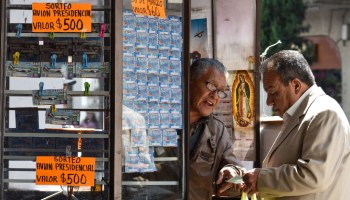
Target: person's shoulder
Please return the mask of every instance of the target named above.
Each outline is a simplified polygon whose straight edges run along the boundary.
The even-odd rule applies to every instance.
[[[330,116],[334,116],[331,118],[334,118],[336,116],[344,118],[346,118],[343,110],[339,103],[333,98],[326,94],[325,94],[316,98],[312,105],[310,107],[309,111],[311,111],[311,113],[318,113],[318,115],[327,117],[328,119]]]
[[[332,97],[326,94],[322,95],[321,95],[315,99],[315,104],[318,105],[323,105],[319,107],[322,111],[322,108],[327,110],[332,109],[338,108],[337,109],[341,108],[340,104]]]

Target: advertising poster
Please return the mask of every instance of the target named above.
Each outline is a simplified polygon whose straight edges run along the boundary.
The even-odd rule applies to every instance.
[[[206,58],[209,57],[208,47],[208,43],[207,24],[207,20],[206,18],[203,18],[199,19],[195,19],[191,20],[191,50],[190,50],[193,56],[191,57],[194,59],[202,58]]]

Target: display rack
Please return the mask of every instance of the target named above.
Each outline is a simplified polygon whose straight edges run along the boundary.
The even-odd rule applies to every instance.
[[[189,34],[183,32],[182,4],[165,2],[166,9],[177,8],[165,19],[131,14],[131,1],[121,1],[99,0],[92,3],[92,13],[91,32],[33,32],[31,15],[34,1],[13,0],[1,2],[1,67],[0,72],[2,80],[0,114],[3,121],[0,125],[1,131],[1,189],[0,199],[21,199],[25,197],[37,199],[132,199],[182,199],[186,194],[186,137],[184,133],[187,128],[188,113],[184,99],[187,97],[188,72],[184,71],[184,60],[189,61],[189,56],[183,57],[185,51],[183,45],[183,35]],[[95,158],[94,186],[39,185],[36,177],[38,158],[43,156],[79,157]],[[85,117],[92,113],[96,115],[98,122],[96,127],[82,127]],[[126,27],[125,15],[134,19],[135,26]],[[123,65],[128,59],[134,62],[132,67]],[[88,5],[88,1],[73,0],[64,2],[84,3]],[[148,30],[149,21],[154,21],[154,29]],[[36,2],[48,3],[44,0],[37,0]],[[188,14],[190,4],[186,2]],[[140,27],[136,28],[136,20]],[[140,136],[142,142],[136,140]]]
[[[109,1],[99,1],[92,5],[92,31],[88,33],[54,32],[33,33],[31,23],[32,2],[14,1],[3,1],[1,5],[6,17],[2,19],[2,33],[4,37],[1,44],[5,49],[1,55],[2,77],[5,84],[1,87],[4,100],[4,111],[2,115],[5,123],[2,132],[1,148],[2,152],[2,191],[0,199],[20,199],[24,196],[32,196],[36,199],[56,199],[73,196],[79,199],[109,199],[110,192],[109,183],[112,179],[110,169],[111,155],[110,151],[111,139],[111,84],[114,79],[111,75],[112,53],[112,47],[111,21],[113,10]],[[37,185],[35,174],[36,168],[35,163],[37,156],[60,156],[91,157],[96,158],[95,185],[70,188],[65,185]],[[83,127],[84,117],[90,114],[94,114],[98,121],[94,127]],[[66,111],[59,119],[48,121],[47,112],[51,112],[54,116],[59,111]],[[34,101],[35,93],[39,94],[38,102]],[[71,116],[67,110],[77,113],[77,116]],[[65,97],[58,96],[59,92],[64,92]],[[61,102],[54,99],[66,98]],[[43,97],[47,98],[45,103]]]

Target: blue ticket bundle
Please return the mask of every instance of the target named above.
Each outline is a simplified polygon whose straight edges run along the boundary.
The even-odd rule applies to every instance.
[[[173,16],[164,19],[148,16],[135,15],[130,11],[124,11],[123,16],[123,130],[130,129],[130,135],[129,139],[123,137],[123,143],[126,147],[124,162],[125,166],[125,172],[129,173],[134,172],[151,172],[156,170],[154,163],[154,152],[146,151],[152,147],[177,147],[178,143],[177,129],[182,129],[182,65],[182,25],[181,18]],[[139,148],[137,153],[135,148]],[[137,123],[141,121],[144,123]]]

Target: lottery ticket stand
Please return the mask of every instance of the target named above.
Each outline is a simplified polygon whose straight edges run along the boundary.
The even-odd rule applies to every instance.
[[[1,190],[0,199],[166,199],[186,199],[188,191],[188,176],[187,171],[189,156],[187,151],[189,123],[189,79],[188,65],[199,56],[217,58],[232,68],[230,60],[220,46],[224,44],[219,33],[225,21],[224,17],[214,17],[224,2],[207,0],[185,1],[177,0],[155,1],[67,0],[63,1],[51,0],[1,1],[0,80],[0,131],[0,172]],[[226,123],[231,133],[235,124],[232,114],[232,94],[215,111],[216,116]],[[200,37],[200,49],[193,49],[190,44]],[[256,1],[249,1],[250,11],[256,11]],[[252,56],[256,56],[255,45],[249,51]],[[196,22],[202,22],[205,18],[205,30]],[[227,87],[227,93],[233,88]],[[238,5],[233,0],[232,5]]]

